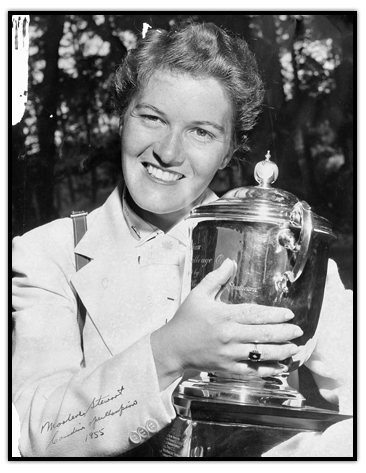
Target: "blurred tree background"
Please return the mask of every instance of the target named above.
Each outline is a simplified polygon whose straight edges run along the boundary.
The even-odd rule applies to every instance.
[[[18,235],[56,218],[68,216],[73,209],[90,211],[103,203],[121,177],[118,119],[111,105],[114,72],[129,48],[133,47],[145,21],[154,28],[172,29],[176,24],[187,19],[203,22],[210,21],[244,37],[257,58],[266,89],[266,98],[258,124],[250,136],[251,152],[232,162],[229,168],[218,172],[210,187],[219,195],[234,187],[257,184],[253,178],[254,165],[270,150],[273,158],[280,168],[280,176],[275,186],[289,191],[308,202],[315,212],[330,219],[338,238],[331,251],[339,266],[345,287],[352,288],[353,224],[353,29],[357,14],[297,15],[253,15],[191,12],[184,15],[168,12],[153,15],[142,12],[137,15],[97,15],[87,14],[65,15],[30,15],[29,98],[25,114],[20,123],[12,127],[12,235]]]

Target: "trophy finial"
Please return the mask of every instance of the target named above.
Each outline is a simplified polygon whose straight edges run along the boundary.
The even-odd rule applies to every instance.
[[[270,187],[275,182],[278,177],[279,172],[278,167],[275,163],[270,160],[271,154],[269,150],[265,156],[266,159],[261,161],[256,164],[254,171],[254,176],[260,187]]]

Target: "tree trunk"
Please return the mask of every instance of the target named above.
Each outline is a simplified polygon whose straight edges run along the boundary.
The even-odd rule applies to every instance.
[[[47,30],[44,34],[43,39],[45,52],[44,57],[46,61],[46,65],[43,72],[44,74],[40,95],[40,99],[41,107],[39,116],[37,117],[38,135],[40,150],[36,193],[42,222],[47,222],[56,217],[55,213],[53,200],[54,182],[54,167],[56,160],[56,149],[54,139],[57,123],[57,110],[59,98],[58,81],[58,75],[59,45],[63,35],[64,21],[64,15],[49,15],[49,21]]]

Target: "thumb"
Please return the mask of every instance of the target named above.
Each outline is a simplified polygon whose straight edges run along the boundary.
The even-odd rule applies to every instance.
[[[204,279],[200,282],[196,288],[201,292],[210,297],[215,298],[222,289],[236,273],[237,265],[234,261],[227,258],[220,267],[206,275]]]

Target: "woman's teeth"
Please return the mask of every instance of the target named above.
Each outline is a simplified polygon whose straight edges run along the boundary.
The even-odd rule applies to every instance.
[[[182,177],[182,175],[177,173],[173,173],[168,171],[162,171],[162,170],[148,164],[146,167],[148,173],[154,177],[156,178],[167,182],[176,181]]]

